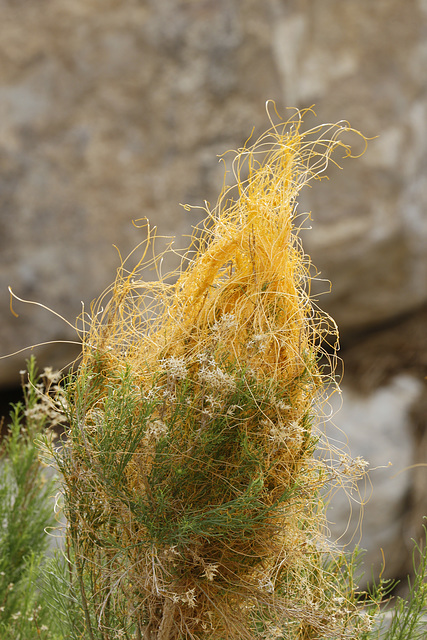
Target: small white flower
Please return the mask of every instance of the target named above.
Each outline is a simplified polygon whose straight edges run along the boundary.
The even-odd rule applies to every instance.
[[[226,415],[230,416],[234,415],[235,411],[238,409],[242,410],[242,407],[238,405],[230,405],[228,409],[227,410]]]
[[[361,615],[363,616],[361,621],[363,630],[368,632],[371,631],[374,625],[374,621],[372,616],[370,614],[366,613]]]
[[[208,580],[209,581],[213,581],[215,576],[218,572],[218,564],[207,564],[205,568],[203,576],[204,575]]]
[[[277,409],[281,412],[285,412],[291,409],[292,407],[282,400],[281,400],[277,402],[276,401],[275,405]]]
[[[177,551],[177,549],[176,545],[174,545],[170,547],[165,551],[173,555],[180,555],[179,551]]]
[[[212,327],[212,331],[217,332],[223,332],[225,333],[238,326],[237,322],[233,313],[225,313],[220,319],[216,321]]]
[[[357,456],[354,460],[354,465],[358,471],[362,472],[362,474],[369,465],[369,463],[360,456]]]
[[[160,389],[156,386],[154,386],[154,387],[143,393],[143,395],[144,399],[148,400],[152,400],[156,399],[158,392],[159,394]]]
[[[59,381],[61,377],[61,372],[56,370],[55,371],[50,367],[45,367],[43,372],[43,376],[46,380],[48,383],[52,383],[53,384]]]
[[[262,426],[270,426],[269,438],[274,442],[279,443],[283,443],[286,439],[286,431],[278,425],[271,423],[271,421],[262,421],[266,423]]]
[[[163,436],[167,434],[168,430],[168,426],[164,422],[159,419],[147,423],[147,435],[155,439],[155,440],[159,440]]]
[[[273,593],[274,591],[274,585],[270,578],[269,580],[262,585],[262,588],[269,593]]]
[[[209,404],[212,409],[219,408],[221,407],[221,402],[218,401],[212,394],[208,394],[205,398],[205,402]]]

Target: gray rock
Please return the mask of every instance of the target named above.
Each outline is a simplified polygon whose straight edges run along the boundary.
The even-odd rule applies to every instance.
[[[46,304],[73,323],[84,301],[86,306],[112,281],[118,260],[113,244],[125,255],[145,236],[130,223],[146,215],[162,234],[179,235],[201,220],[202,211],[185,212],[178,203],[203,204],[204,199],[214,202],[223,182],[222,169],[215,155],[243,144],[254,126],[256,134],[266,128],[265,101],[273,98],[285,118],[287,106],[307,107],[316,102],[317,120],[308,116],[306,126],[345,118],[368,136],[377,136],[362,159],[346,161],[344,171],[330,167],[331,183],[322,182],[306,192],[300,208],[313,211],[313,229],[304,241],[323,277],[333,281],[332,293],[320,302],[334,315],[344,335],[387,321],[427,300],[426,131],[427,100],[424,88],[427,12],[425,2],[390,3],[384,0],[343,3],[339,0],[315,0],[311,3],[236,1],[173,2],[162,0],[143,3],[104,1],[102,13],[94,0],[47,0],[41,12],[33,4],[7,0],[2,5],[0,68],[0,353],[4,354],[38,342],[75,338],[75,333],[55,316],[17,303],[18,319],[9,312],[8,284],[18,295]],[[78,350],[38,350],[40,364],[65,364]],[[0,385],[16,380],[23,358],[0,360]]]
[[[341,450],[348,450],[353,458],[360,456],[369,463],[369,475],[355,486],[337,491],[333,496],[327,513],[333,539],[351,548],[356,544],[367,551],[364,559],[366,578],[370,579],[370,567],[374,568],[374,575],[378,576],[381,570],[383,549],[385,560],[384,578],[400,576],[405,572],[407,560],[407,547],[412,546],[408,522],[409,512],[412,506],[408,501],[412,488],[413,478],[411,467],[414,461],[416,442],[411,423],[411,409],[423,393],[423,384],[417,377],[407,374],[401,374],[394,377],[385,385],[366,395],[344,384],[342,388],[342,394],[335,393],[329,400],[333,418],[326,424],[325,431],[331,443]]]

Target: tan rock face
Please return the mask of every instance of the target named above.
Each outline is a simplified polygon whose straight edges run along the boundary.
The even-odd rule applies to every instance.
[[[368,136],[377,136],[362,159],[345,161],[343,171],[330,167],[331,182],[321,182],[306,192],[301,208],[313,211],[313,230],[307,235],[306,246],[323,275],[333,282],[332,294],[320,302],[335,316],[344,334],[386,321],[419,305],[427,299],[427,194],[426,171],[427,101],[425,91],[427,3],[420,2],[375,1],[312,0],[304,2],[237,0],[126,1],[106,0],[44,0],[36,3],[4,0],[0,25],[0,299],[0,352],[4,354],[37,342],[74,337],[71,329],[54,316],[30,306],[15,305],[19,319],[10,314],[7,284],[20,296],[44,303],[71,321],[81,312],[81,299],[88,305],[112,279],[119,260],[113,242],[125,256],[145,236],[130,221],[147,216],[163,235],[187,234],[201,216],[201,211],[185,212],[178,203],[203,204],[204,199],[214,202],[223,182],[223,169],[215,155],[243,144],[254,126],[256,134],[266,128],[265,100],[276,99],[278,111],[286,117],[286,106],[306,107],[316,102],[317,119],[307,118],[307,125],[344,118]],[[0,385],[10,381],[22,365],[22,358],[0,360]],[[38,354],[46,364],[55,359],[64,364],[71,354],[55,350]]]

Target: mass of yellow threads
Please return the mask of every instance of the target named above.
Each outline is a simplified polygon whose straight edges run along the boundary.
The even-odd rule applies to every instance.
[[[305,132],[300,130],[304,113],[298,112],[287,123],[273,126],[252,145],[238,151],[232,164],[232,174],[236,181],[238,196],[236,200],[232,199],[236,187],[225,188],[214,210],[206,209],[206,228],[202,237],[196,236],[192,244],[199,249],[188,261],[183,260],[185,271],[167,275],[167,282],[146,282],[138,279],[139,268],[126,275],[125,268],[120,269],[108,306],[100,312],[102,301],[94,314],[94,335],[88,335],[89,352],[101,337],[114,353],[119,345],[133,345],[126,358],[142,368],[161,354],[190,352],[192,344],[198,349],[213,339],[211,327],[223,314],[232,313],[236,318],[236,330],[229,344],[235,357],[240,358],[247,339],[252,333],[269,334],[271,339],[264,363],[281,368],[281,374],[291,378],[301,367],[301,355],[316,330],[316,321],[309,298],[309,261],[302,251],[298,237],[298,220],[296,216],[296,199],[301,188],[313,179],[320,179],[337,147],[341,148],[346,156],[351,156],[350,147],[341,141],[341,134],[353,131],[346,122],[321,126]],[[144,256],[153,238],[149,229]],[[142,259],[139,267],[147,268]]]

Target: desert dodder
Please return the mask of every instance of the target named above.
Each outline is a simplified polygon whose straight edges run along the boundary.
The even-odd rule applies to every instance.
[[[350,150],[341,137],[351,131],[347,123],[321,126],[302,134],[300,112],[287,123],[273,127],[252,146],[240,149],[231,165],[236,184],[222,193],[214,210],[207,209],[204,233],[196,238],[175,277],[147,283],[141,276],[153,237],[149,230],[142,262],[129,272],[123,263],[114,284],[93,309],[83,335],[83,358],[77,374],[67,383],[68,438],[56,456],[63,479],[69,543],[83,603],[88,638],[122,637],[167,640],[187,638],[219,640],[243,638],[353,638],[356,629],[365,623],[333,570],[325,568],[324,518],[321,491],[339,472],[314,455],[318,438],[312,425],[314,396],[333,371],[319,367],[323,341],[337,334],[333,322],[315,308],[310,299],[310,261],[302,250],[298,234],[297,200],[300,188],[323,173],[337,147],[349,156]]]

